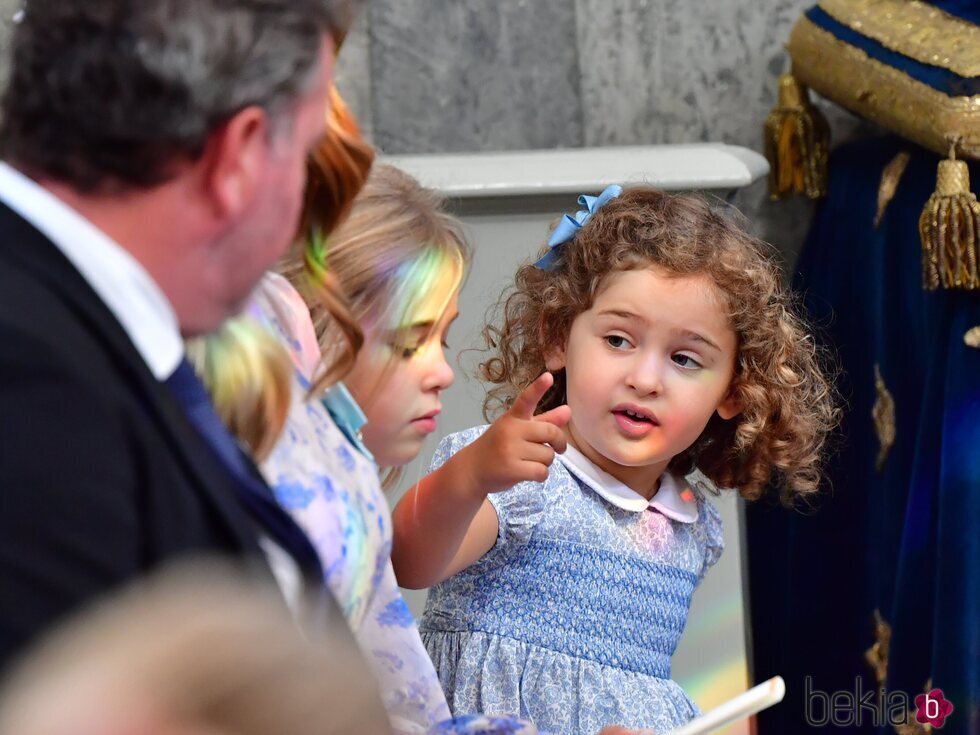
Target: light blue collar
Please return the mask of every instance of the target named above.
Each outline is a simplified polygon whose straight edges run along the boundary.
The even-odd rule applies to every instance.
[[[324,406],[339,429],[357,450],[370,461],[375,462],[374,458],[363,442],[362,430],[367,421],[366,416],[343,382],[338,382],[329,388],[321,400],[322,405]]]

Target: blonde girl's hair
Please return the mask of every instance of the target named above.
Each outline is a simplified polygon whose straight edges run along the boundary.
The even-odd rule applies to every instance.
[[[414,315],[436,287],[451,279],[443,311],[462,282],[471,253],[459,221],[445,211],[443,198],[404,172],[390,165],[375,165],[345,219],[324,243],[326,270],[343,286],[351,318],[376,333],[393,333],[397,341],[401,329],[410,326]],[[338,346],[342,341],[342,328],[321,302],[308,300],[325,364],[336,364]],[[295,262],[282,273],[301,288],[305,275]],[[389,473],[385,481],[386,486],[393,483],[396,473]],[[393,355],[391,368],[399,357]]]
[[[453,291],[461,285],[469,255],[469,248],[459,222],[443,210],[444,199],[398,168],[385,164],[375,166],[345,219],[326,242],[327,269],[341,284],[348,301],[351,316],[360,324],[394,331],[411,321],[411,317],[430,294],[433,287],[448,275],[453,279]],[[334,353],[338,332],[331,316],[316,302],[310,307],[318,337],[326,357]],[[291,280],[297,280],[297,268],[283,273]]]
[[[500,298],[498,324],[488,326],[483,332],[492,356],[481,365],[482,377],[492,384],[483,408],[487,418],[506,408],[544,369],[549,346],[565,344],[574,319],[592,306],[595,296],[610,274],[653,266],[678,276],[706,275],[723,296],[729,322],[736,335],[738,347],[732,390],[744,407],[740,415],[726,422],[714,414],[696,443],[670,461],[670,470],[687,474],[696,466],[719,488],[736,488],[745,499],[759,498],[775,474],[784,503],[818,490],[826,436],[839,421],[838,399],[831,379],[832,361],[818,345],[787,290],[767,246],[745,233],[730,217],[698,196],[669,194],[655,188],[642,186],[629,189],[600,208],[572,239],[556,250],[556,267],[546,271],[527,263],[518,270],[514,286]],[[564,371],[558,371],[552,388],[537,406],[541,413],[566,402]]]

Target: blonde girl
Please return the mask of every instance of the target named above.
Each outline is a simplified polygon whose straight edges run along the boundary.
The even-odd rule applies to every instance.
[[[318,552],[326,580],[370,662],[396,733],[423,733],[450,714],[414,621],[400,593],[390,564],[391,518],[379,478],[379,465],[391,474],[420,451],[424,438],[435,429],[441,393],[455,377],[443,354],[448,327],[456,315],[456,298],[464,273],[468,250],[457,222],[442,211],[440,198],[404,173],[387,166],[375,166],[341,225],[327,236],[314,224],[304,245],[305,258],[284,263],[284,275],[268,275],[255,299],[255,312],[288,351],[293,363],[293,391],[283,431],[260,467],[280,503],[307,534]],[[352,353],[343,326],[321,297],[316,275],[328,275],[343,289],[336,302],[357,327],[363,343]],[[336,365],[349,356],[349,367],[338,384]]]

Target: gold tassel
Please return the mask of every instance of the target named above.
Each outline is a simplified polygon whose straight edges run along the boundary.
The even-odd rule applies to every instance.
[[[764,150],[770,164],[769,191],[771,200],[778,200],[791,193],[803,194],[812,199],[825,196],[827,187],[827,166],[830,130],[825,117],[809,100],[807,89],[789,73],[780,76],[778,103],[766,119],[764,130]]]
[[[919,220],[919,228],[923,251],[923,286],[927,291],[939,288],[975,290],[980,288],[980,272],[978,268],[978,238],[980,234],[980,203],[970,190],[969,171],[966,161],[955,160],[955,143],[951,148],[950,159],[939,162],[936,189],[927,202]]]

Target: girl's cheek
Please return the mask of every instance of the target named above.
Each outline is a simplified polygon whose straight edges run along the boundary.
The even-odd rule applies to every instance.
[[[699,372],[695,378],[694,382],[698,387],[699,390],[707,390],[713,387],[719,380],[719,376],[712,372],[705,370]]]
[[[704,367],[693,373],[693,379],[700,385],[713,385],[724,378],[722,371],[714,367]]]

